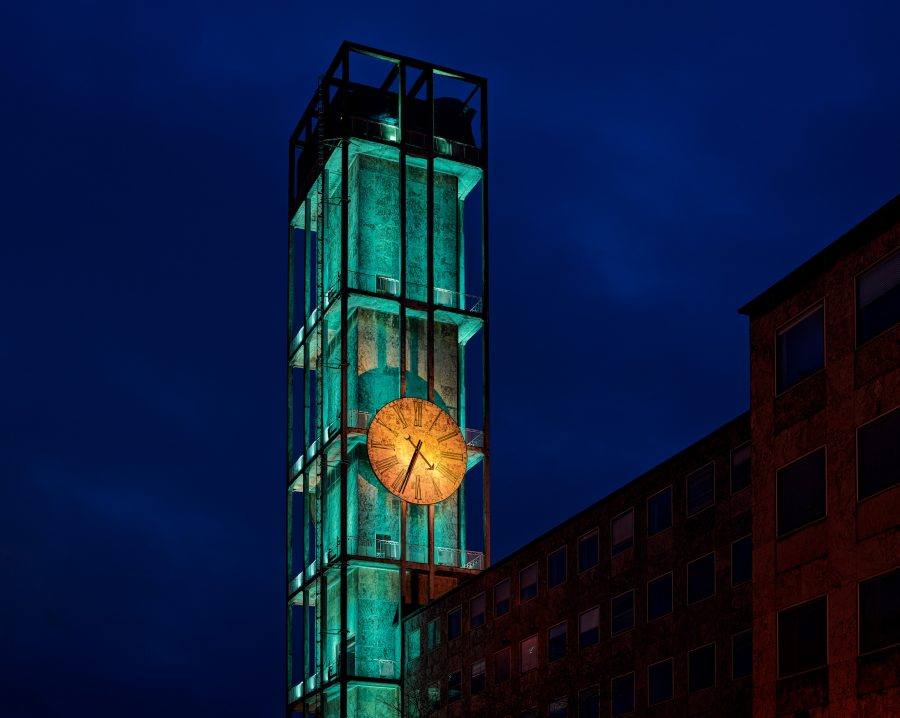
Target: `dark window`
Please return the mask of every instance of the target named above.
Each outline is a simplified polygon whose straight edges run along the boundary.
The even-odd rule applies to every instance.
[[[539,664],[538,643],[538,636],[535,634],[521,641],[520,646],[520,670],[522,674],[537,668]]]
[[[456,671],[448,675],[448,699],[450,702],[459,700],[461,696],[461,690],[462,676],[461,671]]]
[[[429,651],[435,649],[440,643],[440,629],[439,620],[436,618],[430,621],[427,625],[427,646]]]
[[[732,543],[731,548],[731,583],[733,586],[750,580],[752,577],[752,537],[749,535]]]
[[[746,677],[752,675],[752,630],[746,630],[732,636],[732,678],[735,679]]]
[[[716,673],[715,658],[715,643],[688,652],[688,674],[689,692],[696,692],[714,686]]]
[[[510,667],[511,649],[507,647],[495,653],[494,658],[494,678],[495,682],[500,683],[504,682],[510,678]]]
[[[777,392],[781,393],[824,366],[824,309],[820,306],[792,325],[777,333]]]
[[[673,698],[673,662],[671,658],[648,667],[648,686],[649,704],[652,705]]]
[[[549,629],[548,634],[548,662],[552,662],[564,658],[567,648],[567,623],[563,622]]]
[[[457,607],[449,612],[447,618],[447,635],[449,641],[461,635],[462,624],[461,611],[461,607]]]
[[[779,678],[800,673],[826,665],[827,661],[827,608],[826,599],[824,596],[779,612],[778,617],[778,644]]]
[[[732,494],[736,493],[750,485],[751,481],[751,445],[748,443],[733,450],[731,454],[731,490]]]
[[[648,611],[648,621],[653,620],[671,612],[672,610],[672,574],[670,573],[653,580],[648,583],[647,591]]]
[[[896,252],[859,276],[857,286],[857,344],[861,344],[896,324],[900,317],[900,252]]]
[[[614,556],[624,551],[633,546],[634,513],[633,509],[629,509],[611,521],[611,554]]]
[[[647,500],[648,518],[648,535],[653,535],[671,527],[672,523],[672,491],[671,486],[651,497]]]
[[[510,579],[505,579],[496,584],[494,590],[494,613],[495,617],[499,617],[509,612],[510,608]]]
[[[600,700],[598,687],[595,686],[582,690],[579,694],[578,718],[600,718]]]
[[[471,669],[470,691],[472,695],[477,695],[484,691],[486,683],[485,678],[485,663],[484,659],[474,662]]]
[[[552,588],[565,582],[566,578],[566,562],[567,554],[566,547],[562,546],[551,553],[548,557],[548,587]]]
[[[568,697],[563,697],[557,699],[550,703],[549,712],[549,718],[567,718],[568,714]]]
[[[631,590],[611,599],[611,634],[615,635],[632,628],[634,625],[634,591]]]
[[[857,432],[858,452],[858,492],[860,500],[871,496],[900,482],[900,407],[883,416],[859,428]]]
[[[715,556],[713,552],[689,563],[687,567],[687,602],[691,604],[713,596],[715,592]]]
[[[580,649],[599,643],[599,608],[595,607],[579,615],[579,643]]]
[[[825,516],[826,498],[826,481],[825,476],[826,456],[824,447],[795,461],[777,472],[777,509],[778,535],[781,536]]]
[[[625,675],[613,678],[611,682],[611,713],[613,717],[626,715],[634,711],[635,698],[634,693],[634,673],[630,673]]]
[[[532,707],[523,711],[519,714],[519,718],[538,718],[538,711],[536,707]]]
[[[432,711],[439,709],[440,705],[440,688],[439,684],[430,684],[427,691],[428,697],[428,703]]]
[[[900,643],[900,569],[896,569],[889,573],[861,582],[859,589],[860,637],[860,653],[867,653],[892,646]]]
[[[714,504],[715,496],[715,470],[712,462],[690,474],[686,480],[686,491],[687,515],[693,515]]]
[[[599,558],[599,539],[598,532],[595,530],[585,535],[579,540],[578,553],[579,572],[584,571],[598,564]]]
[[[538,567],[536,562],[521,570],[519,575],[520,589],[520,601],[523,603],[537,596],[538,590]]]
[[[485,593],[481,593],[471,599],[469,604],[470,610],[470,628],[476,628],[482,626],[485,622]]]

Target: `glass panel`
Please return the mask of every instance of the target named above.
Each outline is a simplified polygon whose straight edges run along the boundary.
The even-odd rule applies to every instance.
[[[900,644],[900,569],[896,569],[888,573],[860,583],[859,595],[860,637],[860,653],[866,653]]]
[[[599,561],[599,535],[597,531],[593,531],[580,539],[578,549],[579,571],[584,571],[596,565]]]
[[[611,525],[611,551],[612,555],[616,555],[630,548],[633,544],[634,510],[630,509],[612,520]]]
[[[694,603],[713,596],[715,592],[715,556],[713,552],[703,557],[689,563],[687,569],[687,603]]]
[[[613,678],[611,684],[611,712],[613,717],[622,716],[630,713],[634,711],[634,674],[630,673],[626,675]]]
[[[647,595],[648,605],[648,620],[653,620],[671,612],[672,610],[672,574],[669,573],[648,583]]]
[[[749,443],[733,450],[731,456],[731,492],[735,493],[750,485],[751,477],[751,447]]]
[[[652,705],[672,698],[673,694],[673,663],[671,659],[649,666],[648,671],[649,697],[649,703]]]
[[[900,480],[900,408],[895,410],[863,426],[858,429],[858,487],[859,499],[863,499],[896,485]]]
[[[495,611],[495,617],[501,616],[509,612],[510,608],[510,590],[511,584],[510,579],[505,579],[496,584],[494,589]]]
[[[352,675],[387,679],[400,678],[400,642],[401,636],[398,615],[400,600],[399,571],[394,568],[380,568],[352,565],[348,569],[348,672]]]
[[[538,646],[538,635],[533,635],[522,641],[520,645],[520,671],[524,673],[537,668],[539,663]]]
[[[827,606],[825,596],[782,611],[778,615],[778,667],[779,677],[789,676],[826,665],[827,661]]]
[[[777,337],[777,391],[781,393],[824,366],[824,309],[820,307],[788,328],[780,332]]]
[[[857,343],[861,344],[896,324],[900,318],[900,251],[895,253],[861,275],[858,281],[857,312]]]
[[[732,543],[731,562],[731,581],[732,585],[736,585],[751,580],[752,576],[752,536],[747,536]]]
[[[525,602],[535,597],[538,592],[538,568],[536,562],[521,570],[519,575],[520,583],[520,601]]]
[[[548,634],[548,661],[551,662],[558,660],[564,657],[567,649],[567,623],[563,622],[549,629]]]
[[[752,630],[748,630],[732,636],[732,678],[736,679],[752,675]]]
[[[582,613],[579,617],[579,646],[582,648],[599,643],[599,606]]]
[[[689,692],[696,692],[715,685],[715,644],[711,644],[689,652],[688,657]]]
[[[647,500],[648,518],[648,535],[653,535],[669,528],[672,524],[672,487],[668,487],[651,497]]]
[[[687,515],[692,515],[714,504],[715,496],[715,475],[714,464],[711,462],[688,476],[686,482]]]
[[[565,582],[566,578],[566,547],[563,546],[551,553],[548,558],[548,587],[552,588]]]
[[[634,590],[625,593],[612,599],[611,604],[611,634],[615,635],[633,627],[634,623]]]
[[[778,535],[783,535],[821,518],[825,516],[826,488],[825,472],[826,460],[825,449],[822,448],[777,471],[777,493]]]

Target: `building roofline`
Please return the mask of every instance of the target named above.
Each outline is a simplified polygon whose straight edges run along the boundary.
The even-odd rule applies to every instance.
[[[738,313],[752,317],[770,309],[814,277],[828,268],[840,257],[858,248],[875,236],[885,231],[900,220],[900,193],[855,226],[774,284],[741,307]]]
[[[467,578],[436,599],[429,603],[419,607],[402,619],[406,621],[424,611],[436,601],[441,600],[461,590],[487,572],[514,560],[521,554],[542,541],[568,524],[574,522],[609,501],[612,497],[665,468],[669,464],[690,452],[719,433],[749,418],[750,412],[746,411],[726,422],[644,472],[562,521],[516,549],[511,553],[490,566],[480,573]]]

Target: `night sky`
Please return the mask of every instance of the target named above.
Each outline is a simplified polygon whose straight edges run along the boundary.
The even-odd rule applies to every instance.
[[[490,80],[492,275],[494,538],[498,559],[747,408],[747,325],[736,308],[900,191],[900,10],[895,3],[778,3],[744,12],[715,3],[592,3],[590,10],[563,3],[247,2],[31,2],[0,9],[0,71],[3,77],[3,225],[0,246],[2,405],[0,432],[0,714],[7,718],[58,716],[278,716],[282,709],[286,141],[321,72],[345,38],[485,75]]]

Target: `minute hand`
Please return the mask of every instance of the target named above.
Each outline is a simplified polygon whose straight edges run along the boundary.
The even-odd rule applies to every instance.
[[[399,490],[401,494],[404,492],[411,476],[415,463],[420,454],[420,450],[423,442],[419,440],[414,451],[412,458],[406,472],[402,483]]]

